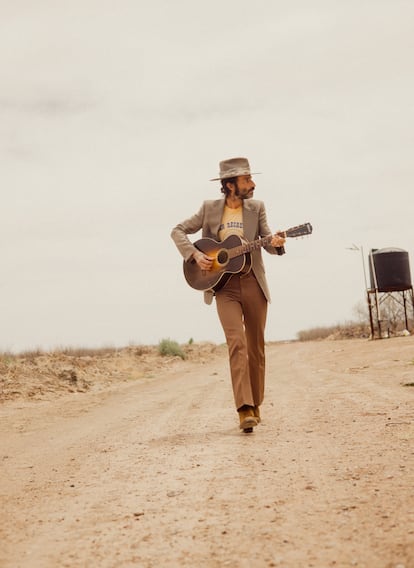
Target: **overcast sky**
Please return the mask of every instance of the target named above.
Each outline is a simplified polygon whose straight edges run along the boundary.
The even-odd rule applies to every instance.
[[[365,258],[370,248],[399,247],[413,254],[414,108],[414,3],[410,0],[211,0],[205,3],[194,0],[70,0],[0,0],[0,179],[1,195],[0,350],[16,350],[42,347],[154,344],[167,337],[179,341],[225,341],[214,306],[204,306],[202,295],[184,283],[181,258],[170,236],[171,227],[196,212],[204,199],[220,197],[219,183],[208,180],[217,175],[219,160],[246,155],[257,175],[255,198],[265,201],[270,226],[276,231],[309,221],[315,229],[311,238],[287,241],[287,254],[281,258],[263,254],[273,301],[268,310],[267,341],[295,338],[297,331],[354,319],[354,307],[366,297],[361,253],[348,250],[353,244],[363,247]]]

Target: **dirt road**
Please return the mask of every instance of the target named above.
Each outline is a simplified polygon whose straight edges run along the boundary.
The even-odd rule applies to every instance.
[[[414,568],[414,336],[376,341],[359,340],[272,344],[267,347],[268,372],[266,401],[262,408],[263,422],[252,435],[240,434],[231,396],[226,353],[207,363],[181,362],[155,376],[101,391],[72,394],[52,400],[6,402],[1,408],[0,464],[1,468],[0,567],[101,567],[269,567],[302,568],[307,567]]]

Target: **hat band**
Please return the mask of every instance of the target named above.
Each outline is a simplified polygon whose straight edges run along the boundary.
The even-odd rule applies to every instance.
[[[236,177],[242,175],[250,175],[250,169],[245,169],[236,168],[232,169],[228,169],[226,172],[222,172],[219,174],[228,177]]]

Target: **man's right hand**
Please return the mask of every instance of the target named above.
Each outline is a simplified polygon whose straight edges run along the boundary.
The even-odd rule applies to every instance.
[[[195,253],[194,253],[193,257],[197,264],[200,268],[202,270],[208,271],[211,270],[213,262],[213,258],[210,257],[206,255],[200,251],[199,251]]]

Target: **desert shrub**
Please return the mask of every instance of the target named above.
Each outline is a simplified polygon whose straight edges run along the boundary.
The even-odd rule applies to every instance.
[[[117,352],[119,350],[114,347],[109,346],[107,347],[92,348],[84,347],[66,347],[58,348],[52,352],[58,355],[60,354],[75,357],[83,357],[88,356],[92,357],[94,356],[98,357],[107,355],[111,355]]]
[[[327,339],[341,339],[364,338],[370,338],[370,328],[368,324],[361,322],[348,322],[350,323],[339,324],[332,326],[318,327],[307,330],[302,330],[297,333],[297,339],[300,341],[311,341]]]
[[[159,342],[158,349],[159,354],[163,356],[177,356],[185,360],[186,356],[180,346],[177,342],[170,339],[164,339]]]
[[[330,326],[326,327],[317,327],[306,330],[302,330],[297,333],[297,337],[299,341],[312,341],[320,339],[324,339],[328,337],[334,333],[338,330],[339,326]]]

